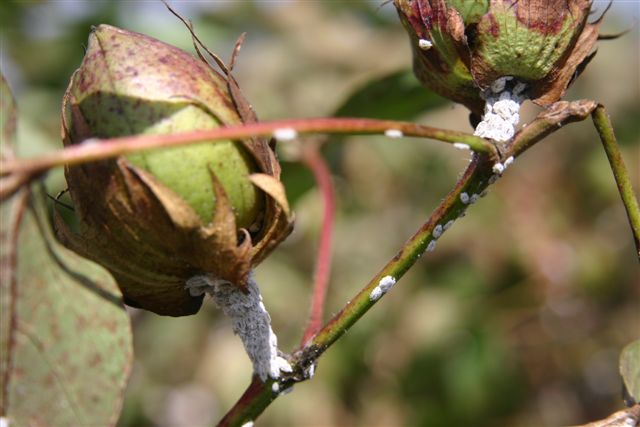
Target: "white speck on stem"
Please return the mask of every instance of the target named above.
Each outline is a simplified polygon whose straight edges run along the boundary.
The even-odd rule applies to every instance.
[[[274,138],[279,141],[290,141],[295,139],[298,137],[298,133],[295,129],[291,128],[278,128],[280,129],[275,129],[273,133]]]
[[[519,122],[520,118],[519,114],[520,108],[526,97],[523,93],[527,86],[521,82],[511,83],[516,81],[510,75],[496,79],[482,94],[485,100],[485,111],[481,121],[476,127],[474,135],[500,142],[508,141],[515,135],[515,129]]]
[[[455,221],[453,220],[448,221],[444,226],[443,229],[445,231],[452,227]]]
[[[252,427],[254,426],[254,422],[252,421],[248,421],[248,422],[243,423],[241,427]]]
[[[468,144],[464,143],[457,142],[452,145],[457,149],[462,150],[470,150],[470,146]]]
[[[431,252],[435,250],[436,246],[436,240],[431,240],[428,245],[426,250],[427,252]]]
[[[442,234],[444,230],[442,225],[437,224],[432,233],[434,239],[438,239]]]
[[[273,393],[278,393],[280,389],[279,384],[278,382],[273,382],[271,388]]]
[[[85,146],[89,146],[96,145],[100,144],[100,143],[99,139],[95,138],[89,138],[82,141],[81,144]],[[4,418],[0,418],[0,422],[2,422]],[[4,425],[0,424],[0,427],[5,427]]]
[[[245,290],[227,281],[216,278],[212,275],[198,275],[187,280],[185,287],[192,296],[198,296],[204,293],[211,295],[216,305],[222,309],[225,315],[231,319],[234,332],[239,336],[252,363],[254,371],[263,382],[270,378],[276,379],[280,377],[280,372],[291,372],[292,368],[286,360],[278,355],[277,338],[271,327],[271,319],[265,307],[257,284],[250,273]]]
[[[425,39],[421,39],[418,41],[418,45],[420,49],[425,50],[429,50],[433,45],[433,43],[429,40]]]
[[[469,202],[469,195],[465,192],[464,192],[459,195],[460,199],[463,204],[468,204]]]
[[[396,281],[395,277],[389,276],[385,276],[379,281],[377,286],[372,290],[369,296],[370,301],[374,301],[378,300],[381,296],[385,294],[395,285]]]
[[[498,162],[497,162],[493,165],[492,170],[493,172],[498,175],[503,173],[505,169],[504,165],[502,163]]]
[[[390,138],[400,138],[404,136],[404,135],[402,131],[397,129],[389,129],[385,131],[385,136],[389,137]]]
[[[514,161],[515,160],[513,156],[511,156],[504,161],[504,167],[506,171],[506,168],[510,166]]]
[[[313,378],[313,377],[315,373],[315,364],[311,364],[308,369],[307,374],[309,379]]]

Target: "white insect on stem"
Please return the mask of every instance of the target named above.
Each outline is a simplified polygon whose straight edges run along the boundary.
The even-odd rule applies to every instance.
[[[315,364],[311,364],[308,369],[307,374],[309,379],[313,378],[313,377],[315,374],[315,370],[316,366]]]
[[[456,142],[452,145],[457,149],[462,150],[470,150],[470,146],[469,145],[465,143]]]
[[[378,300],[381,296],[385,294],[395,285],[396,281],[395,277],[389,276],[384,276],[378,283],[378,284],[371,292],[369,296],[370,301],[374,301]]]
[[[514,161],[515,160],[513,156],[509,156],[504,162],[504,167],[506,171],[506,168],[510,166]]]
[[[433,240],[428,243],[426,251],[428,252],[431,252],[435,250],[436,246],[436,240]]]
[[[504,142],[509,140],[514,136],[516,128],[520,119],[519,113],[521,105],[527,97],[523,93],[526,88],[526,84],[516,81],[512,76],[505,76],[495,80],[483,93],[485,100],[485,110],[481,121],[476,127],[474,135],[500,142]]]
[[[296,139],[298,136],[298,131],[292,128],[278,128],[273,131],[273,135],[276,140],[281,141],[290,141]]]
[[[402,131],[397,129],[389,129],[385,131],[385,136],[389,137],[390,138],[400,138],[404,136],[404,135]]]
[[[265,307],[257,284],[251,274],[247,280],[246,289],[242,289],[238,286],[227,281],[216,278],[211,275],[199,275],[188,279],[185,286],[192,296],[198,296],[204,293],[211,295],[216,305],[222,309],[225,315],[231,319],[234,332],[239,336],[252,363],[254,371],[263,382],[270,378],[276,379],[280,377],[281,372],[291,372],[292,368],[288,362],[278,354],[277,338],[271,327],[271,319]]]
[[[470,199],[468,194],[465,192],[464,192],[459,195],[460,199],[463,204],[468,204]]]
[[[443,226],[438,224],[434,229],[432,233],[434,239],[438,239],[442,234],[444,230]]]
[[[254,427],[254,422],[252,421],[248,421],[241,425],[243,426],[240,427]]]
[[[493,165],[492,170],[494,173],[499,175],[503,173],[505,169],[505,167],[502,163],[498,162],[497,162]]]
[[[425,50],[429,50],[433,45],[433,44],[430,40],[426,39],[421,39],[418,41],[418,45],[420,49]]]

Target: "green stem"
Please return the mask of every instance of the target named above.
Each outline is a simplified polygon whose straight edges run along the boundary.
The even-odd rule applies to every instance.
[[[592,113],[592,118],[601,140],[612,170],[620,194],[630,223],[637,252],[640,260],[640,210],[636,196],[632,187],[630,178],[619,148],[611,123],[610,119],[605,110],[604,106],[598,105]]]
[[[291,362],[294,369],[294,374],[280,380],[280,389],[286,389],[295,383],[310,379],[310,368],[315,365],[315,361],[378,301],[370,298],[373,291],[384,277],[390,276],[398,281],[420,257],[435,239],[433,233],[436,226],[444,226],[460,217],[469,205],[463,200],[474,200],[485,192],[490,183],[491,178],[495,177],[492,170],[495,158],[485,155],[478,155],[467,168],[452,190],[415,234],[405,243],[401,249],[345,307],[337,314],[310,340],[308,344],[294,353]],[[503,158],[519,155],[545,137],[569,123],[586,119],[596,106],[594,101],[577,101],[569,103],[563,101],[553,105],[516,135]],[[247,390],[220,422],[218,426],[240,426],[245,423],[256,419],[278,396],[271,388],[273,381],[263,383],[255,377]]]
[[[517,156],[533,146],[535,144],[560,128],[570,123],[582,121],[586,119],[593,111],[597,106],[596,102],[589,100],[580,100],[571,102],[565,101],[559,101],[552,105],[544,111],[533,121],[519,131],[517,137],[507,146],[507,152],[503,157]]]
[[[395,281],[399,280],[422,255],[438,239],[433,234],[436,227],[440,229],[449,228],[457,218],[461,216],[470,204],[469,200],[476,200],[489,185],[489,181],[493,174],[492,169],[493,161],[483,155],[476,158],[468,167],[453,189],[438,206],[424,225],[404,244],[399,253],[390,260],[357,295],[316,334],[308,344],[294,354],[291,364],[294,368],[294,374],[279,383],[282,389],[309,378],[309,368],[315,364],[315,360],[340,337],[379,300],[371,297],[374,290],[386,276],[391,276]],[[254,419],[278,396],[271,390],[271,382],[262,383],[254,378],[249,388],[234,406],[220,422],[218,426],[239,426]],[[460,197],[465,192],[466,196]]]

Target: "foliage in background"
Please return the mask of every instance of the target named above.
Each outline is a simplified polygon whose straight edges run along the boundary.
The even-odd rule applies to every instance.
[[[617,373],[617,354],[637,334],[638,306],[637,268],[624,216],[604,155],[590,125],[571,126],[530,152],[449,234],[436,250],[403,279],[403,284],[322,358],[316,378],[279,401],[260,420],[265,425],[307,425],[311,419],[318,425],[486,424],[573,424],[601,417],[619,406],[621,385]],[[262,119],[327,115],[344,105],[348,94],[370,80],[409,67],[409,50],[396,17],[387,10],[375,11],[377,4],[336,2],[303,2],[266,7],[243,1],[239,5],[188,12],[207,44],[224,54],[241,31],[250,31],[238,65],[239,81]],[[340,200],[329,311],[336,309],[400,246],[450,187],[468,156],[447,147],[374,137],[355,137],[327,148],[340,153],[331,156]],[[170,320],[138,311],[132,313],[137,361],[120,425],[204,424],[220,417],[245,388],[251,368],[229,326],[209,303],[199,316]],[[61,22],[52,38],[39,34],[33,29],[54,17],[48,11],[54,4],[2,3],[2,68],[12,81],[24,118],[18,136],[30,142],[28,154],[59,148],[59,102],[69,75],[80,62],[89,25],[102,22],[123,26],[189,49],[190,41],[186,31],[159,5],[145,19],[128,3],[101,3],[85,16]],[[310,185],[299,188],[294,207],[298,219],[296,233],[256,272],[284,350],[296,345],[305,323],[320,208],[318,196]],[[637,33],[604,46],[569,98],[588,97],[604,102],[611,112],[630,166],[639,155]],[[470,130],[465,111],[447,105],[422,116],[420,122],[455,129]],[[353,115],[375,114],[366,99],[348,112]],[[48,183],[50,195],[63,187],[59,174],[53,172]],[[378,98],[388,106],[407,107],[387,92]],[[287,174],[295,178],[296,166],[285,167],[283,175],[288,189]],[[629,82],[632,90],[601,82]],[[629,62],[612,69],[610,64],[623,58]],[[391,107],[386,114],[407,114]],[[620,29],[611,18],[610,29]]]

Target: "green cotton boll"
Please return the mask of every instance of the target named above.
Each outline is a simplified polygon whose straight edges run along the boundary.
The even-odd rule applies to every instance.
[[[602,19],[589,23],[588,19],[591,9],[591,0],[392,0],[409,35],[414,58],[414,72],[421,83],[438,94],[465,105],[478,117],[484,114],[485,100],[483,94],[494,82],[506,77],[512,78],[528,87],[523,96],[542,106],[548,106],[562,98],[570,84],[591,59]]]
[[[291,231],[292,219],[282,184],[279,180],[280,168],[272,148],[265,138],[248,138],[241,140],[208,141],[129,153],[116,158],[66,167],[65,175],[80,227],[78,233],[71,232],[60,220],[57,225],[58,238],[69,248],[107,268],[117,281],[127,304],[165,315],[180,316],[196,313],[202,302],[202,294],[191,293],[185,286],[192,277],[206,274],[244,289],[251,269],[268,255]],[[65,147],[95,140],[128,136],[147,136],[212,130],[225,126],[234,126],[257,120],[233,78],[223,66],[221,74],[204,61],[154,38],[102,24],[92,30],[83,63],[72,77],[63,100],[62,130]]]
[[[230,202],[234,209],[238,228],[249,228],[256,219],[264,204],[264,195],[249,181],[248,176],[257,170],[256,163],[248,154],[241,142],[227,140],[135,153],[126,156],[132,164],[150,172],[164,184],[187,202],[196,212],[205,224],[211,222],[215,208],[215,197],[212,186],[210,169],[220,181]],[[186,105],[165,119],[156,122],[137,133],[146,135],[159,134],[169,134],[190,131],[194,129],[205,130],[219,127],[216,121],[207,113],[195,106]]]
[[[463,19],[465,25],[467,25],[480,22],[481,17],[489,10],[489,0],[446,0],[447,5],[457,10]]]
[[[241,120],[228,102],[220,102],[219,96],[225,89],[223,80],[216,75],[203,73],[189,84],[177,84],[165,74],[174,74],[176,78],[186,78],[170,70],[174,65],[167,54],[159,53],[154,46],[147,47],[142,44],[142,39],[104,25],[96,28],[90,38],[87,58],[75,78],[77,85],[72,86],[72,92],[93,136],[103,138],[137,135],[167,134],[219,128],[221,118],[229,124],[240,124]],[[195,211],[206,225],[211,221],[216,207],[210,172],[210,168],[222,184],[233,208],[239,228],[249,228],[257,218],[265,196],[248,180],[248,175],[257,171],[257,166],[241,142],[221,141],[208,144],[191,145],[132,154],[126,156],[133,164],[150,172],[164,184],[184,199]],[[145,54],[129,55],[146,48]],[[152,60],[166,61],[153,65]]]

